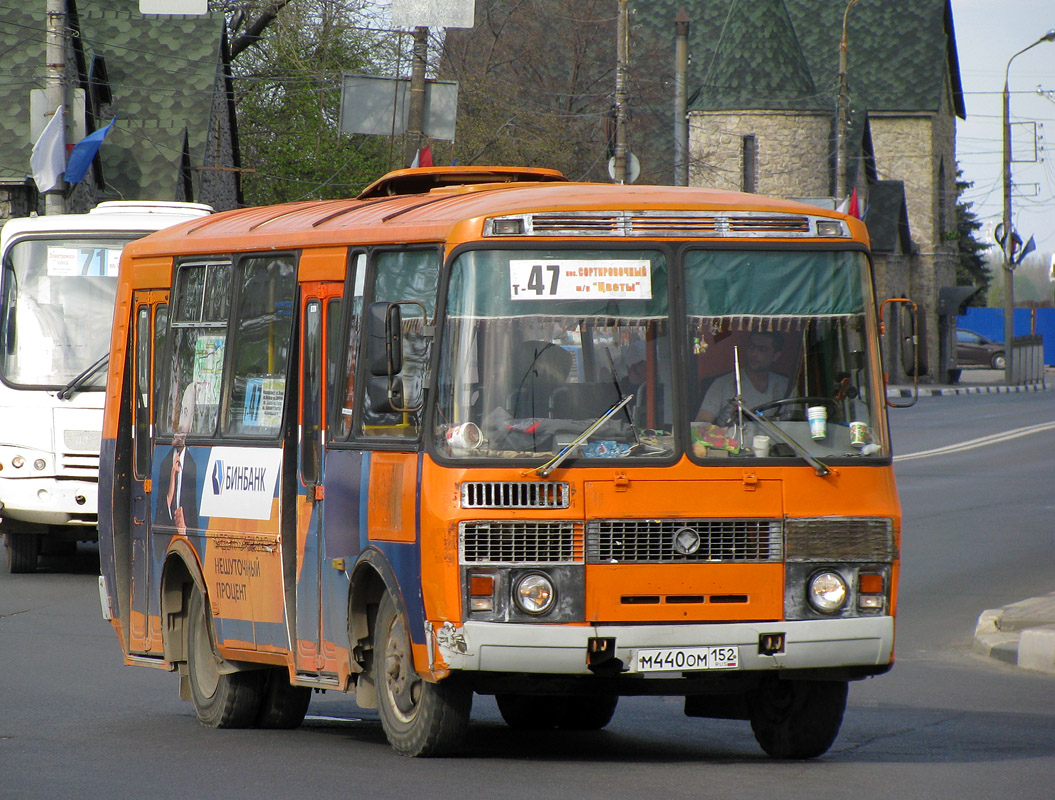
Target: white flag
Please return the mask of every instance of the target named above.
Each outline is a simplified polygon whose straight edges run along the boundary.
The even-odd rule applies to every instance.
[[[46,192],[53,188],[62,178],[65,168],[65,138],[63,109],[60,105],[44,129],[33,147],[30,163],[34,179],[40,192]]]

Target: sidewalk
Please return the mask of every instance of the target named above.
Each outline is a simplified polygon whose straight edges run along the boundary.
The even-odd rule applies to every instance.
[[[1003,370],[963,368],[960,380],[957,384],[919,384],[918,391],[920,397],[948,396],[984,393],[1016,393],[1046,391],[1055,384],[1055,367],[1046,367],[1043,383],[1037,384],[1008,386],[1004,384],[1005,376]],[[887,385],[887,398],[912,398],[912,385]]]
[[[983,654],[1024,668],[1055,675],[1055,592],[1044,596],[1025,600],[996,609],[983,611],[976,624],[974,649]]]

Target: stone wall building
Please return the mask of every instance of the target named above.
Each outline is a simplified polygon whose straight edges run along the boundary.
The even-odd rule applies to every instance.
[[[860,210],[872,236],[879,299],[910,296],[926,314],[929,380],[945,380],[953,345],[954,319],[937,315],[941,289],[955,285],[957,251],[954,239],[956,190],[955,119],[965,117],[950,0],[867,0],[850,9],[847,28],[850,113],[847,187],[857,187]],[[846,3],[809,0],[686,0],[681,4],[658,0],[642,16],[657,31],[668,29],[677,5],[684,6],[690,18],[689,139],[690,184],[813,200],[833,207],[836,183],[836,109],[839,49]],[[891,381],[906,378],[895,347],[885,354]]]

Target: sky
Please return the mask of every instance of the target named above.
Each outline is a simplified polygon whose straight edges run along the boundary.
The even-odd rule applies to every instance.
[[[967,119],[957,121],[957,159],[964,178],[975,185],[964,196],[985,228],[978,235],[986,235],[1001,220],[1003,203],[1002,172],[1001,96],[1008,59],[1055,27],[1055,0],[951,0]],[[1055,249],[1055,42],[1045,42],[1016,57],[1010,67],[1010,115],[1013,133],[1013,222],[1024,241],[1034,235],[1038,253],[1051,254]],[[1033,126],[1025,123],[1036,123],[1037,149],[1034,162]]]

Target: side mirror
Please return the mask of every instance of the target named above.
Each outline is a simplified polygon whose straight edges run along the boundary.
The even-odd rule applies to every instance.
[[[907,374],[913,377],[913,394],[910,402],[903,404],[892,403],[887,398],[887,406],[905,408],[914,405],[918,398],[918,378],[927,373],[925,320],[917,304],[907,298],[889,298],[881,304],[879,311],[880,334],[885,336],[887,333],[884,313],[888,304],[897,304],[897,334],[900,338],[898,344],[901,361]]]
[[[395,376],[402,371],[402,316],[399,304],[376,301],[368,307],[366,316],[367,350],[366,354],[369,372],[374,376]]]
[[[928,374],[926,318],[921,309],[916,305],[910,310],[902,307],[899,314],[899,322],[901,358],[906,374],[915,377],[922,377]]]
[[[396,413],[417,410],[407,408],[405,402],[403,382],[400,377],[373,376],[368,379],[366,387],[367,400],[372,411],[379,414]]]

